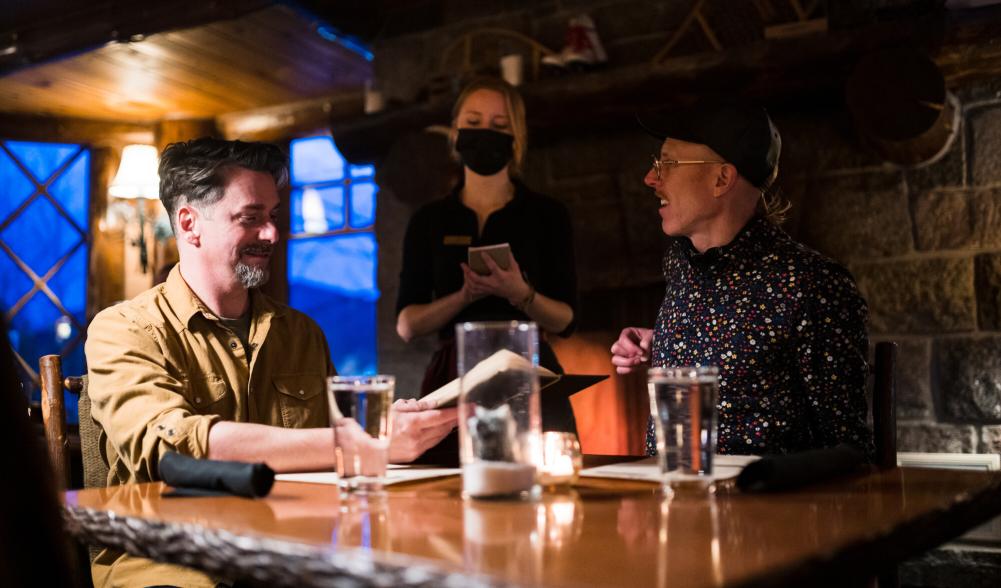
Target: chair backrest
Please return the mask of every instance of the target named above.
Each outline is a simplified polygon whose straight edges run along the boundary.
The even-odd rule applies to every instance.
[[[60,355],[47,355],[39,358],[39,373],[41,385],[41,395],[42,417],[48,451],[56,479],[63,489],[68,488],[70,484],[69,453],[69,442],[67,434],[65,401],[63,391],[63,381]]]
[[[109,467],[107,458],[104,452],[104,447],[100,440],[101,427],[91,417],[91,403],[88,392],[88,379],[85,375],[77,378],[66,378],[67,389],[71,387],[77,380],[80,395],[79,406],[79,429],[83,467],[84,488],[103,487],[107,486]]]
[[[55,473],[63,488],[70,486],[69,449],[63,388],[79,396],[79,429],[84,487],[103,487],[107,485],[108,463],[102,451],[100,440],[100,428],[92,418],[90,398],[87,392],[88,376],[62,378],[61,358],[57,355],[47,355],[39,359],[42,394],[42,413],[47,445]]]
[[[874,382],[872,396],[872,417],[877,466],[881,469],[890,469],[896,467],[897,461],[896,426],[895,400],[896,392],[896,367],[897,345],[893,342],[880,342],[875,345],[875,357],[873,365]]]

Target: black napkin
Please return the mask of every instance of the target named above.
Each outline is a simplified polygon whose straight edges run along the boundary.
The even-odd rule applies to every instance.
[[[736,485],[742,492],[765,492],[791,489],[815,483],[854,472],[865,460],[864,454],[855,447],[844,443],[833,448],[806,451],[793,454],[768,456],[746,465],[736,479]]]
[[[159,473],[162,480],[175,489],[163,496],[207,496],[234,495],[246,497],[262,497],[268,494],[273,485],[275,474],[273,470],[264,463],[249,463],[203,459],[197,459],[174,452],[168,452],[160,458]]]

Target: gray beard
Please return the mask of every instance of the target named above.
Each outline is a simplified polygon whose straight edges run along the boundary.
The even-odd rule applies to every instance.
[[[236,275],[242,286],[248,289],[257,288],[264,285],[269,280],[269,270],[265,267],[254,266],[246,264],[242,262],[238,262],[235,267]]]

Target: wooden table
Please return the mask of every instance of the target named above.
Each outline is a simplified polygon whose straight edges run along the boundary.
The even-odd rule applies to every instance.
[[[124,549],[130,553],[227,573],[270,586],[329,585],[348,576],[369,585],[434,585],[659,586],[839,585],[874,574],[879,568],[932,548],[1001,513],[1001,473],[906,469],[895,469],[779,494],[750,495],[724,485],[713,500],[662,500],[658,487],[647,483],[590,479],[563,493],[547,493],[536,503],[462,501],[458,477],[392,487],[383,499],[343,499],[332,486],[278,481],[267,499],[162,497],[166,486],[156,483],[66,492],[64,499],[67,526],[83,541]]]

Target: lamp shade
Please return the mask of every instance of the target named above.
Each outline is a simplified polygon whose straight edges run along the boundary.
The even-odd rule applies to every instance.
[[[157,199],[159,186],[157,149],[151,145],[144,145],[134,144],[126,146],[123,150],[120,166],[109,188],[109,192],[111,196],[122,198],[136,198]]]

